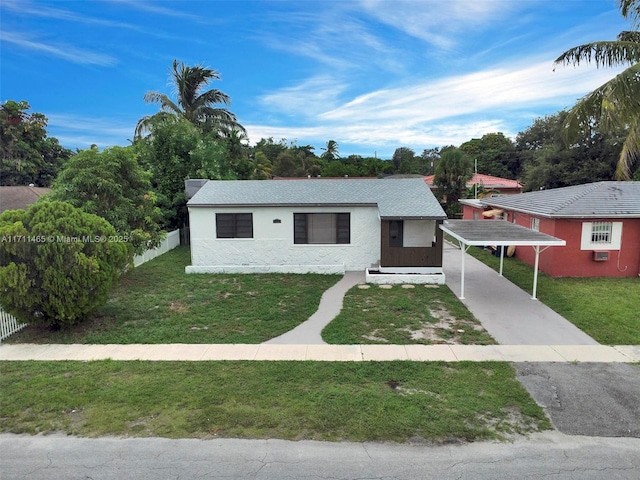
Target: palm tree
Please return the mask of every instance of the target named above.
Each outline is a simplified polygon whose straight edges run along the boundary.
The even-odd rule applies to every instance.
[[[325,151],[321,154],[321,158],[331,161],[340,158],[339,153],[339,147],[338,143],[334,140],[329,140],[326,145],[327,146],[321,149]]]
[[[628,133],[621,151],[616,171],[616,177],[620,180],[630,180],[632,167],[640,161],[640,31],[622,31],[614,41],[599,41],[575,47],[567,51],[555,60],[554,64],[578,65],[582,62],[590,63],[592,61],[599,67],[630,66],[614,78],[579,100],[570,111],[564,124],[565,138],[570,142],[575,140],[581,131],[588,130],[592,122],[598,122],[603,129],[610,130],[618,128],[628,128]],[[630,20],[636,30],[640,22],[640,0],[617,0],[623,17]]]
[[[176,115],[183,118],[197,126],[206,132],[214,132],[221,136],[225,137],[234,129],[244,132],[245,130],[237,121],[235,115],[226,109],[215,105],[230,105],[230,97],[218,89],[203,90],[211,80],[220,80],[220,74],[216,71],[202,65],[188,66],[174,59],[171,72],[171,79],[174,85],[177,99],[177,103],[173,101],[165,94],[154,91],[147,92],[144,97],[145,103],[155,103],[160,105],[161,111],[154,115],[142,117],[135,128],[135,138],[139,139],[145,131],[149,131],[154,123],[169,115]]]

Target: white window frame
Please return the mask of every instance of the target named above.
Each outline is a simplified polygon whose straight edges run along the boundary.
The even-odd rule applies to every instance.
[[[582,222],[581,246],[581,250],[620,250],[622,235],[622,222],[602,221],[596,221],[592,222]]]
[[[534,231],[539,232],[540,230],[540,219],[536,217],[532,217],[531,219],[530,226],[531,224],[530,229]]]

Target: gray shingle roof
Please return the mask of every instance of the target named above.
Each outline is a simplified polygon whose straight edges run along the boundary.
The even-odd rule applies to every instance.
[[[473,220],[447,220],[440,228],[447,233],[469,245],[481,246],[488,245],[539,245],[562,246],[566,245],[566,241],[540,232],[534,231],[524,227],[509,222],[496,220],[495,221]]]
[[[502,208],[544,217],[557,218],[640,218],[640,182],[612,182],[605,181],[581,185],[512,195],[499,196],[482,199],[481,203],[488,206]]]
[[[193,197],[188,203],[188,207],[197,207],[214,206],[218,207],[247,206],[378,206],[381,218],[418,218],[445,219],[446,215],[425,182],[419,177],[409,179],[318,179],[255,181],[244,180],[236,181],[208,181]]]

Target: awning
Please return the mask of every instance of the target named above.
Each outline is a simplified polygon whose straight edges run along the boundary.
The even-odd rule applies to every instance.
[[[536,253],[535,260],[532,299],[536,299],[539,256],[541,252],[552,246],[565,246],[567,241],[505,221],[499,220],[488,221],[484,220],[448,220],[439,226],[443,231],[459,241],[461,248],[462,261],[461,280],[461,293],[459,298],[464,299],[464,258],[469,246],[484,246],[488,245],[505,246],[516,245],[514,246],[528,245],[533,247]],[[502,276],[504,254],[505,248],[501,249],[499,276]]]
[[[482,212],[482,216],[488,218],[496,216],[502,214],[504,211],[500,209],[493,209],[486,211]]]

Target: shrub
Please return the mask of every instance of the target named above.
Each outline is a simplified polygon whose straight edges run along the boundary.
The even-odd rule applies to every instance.
[[[60,328],[80,322],[105,301],[109,289],[131,259],[132,249],[125,239],[117,237],[115,229],[104,219],[96,215],[86,213],[65,202],[42,202],[31,206],[28,210],[7,211],[0,215],[0,303],[5,310],[24,322]]]

